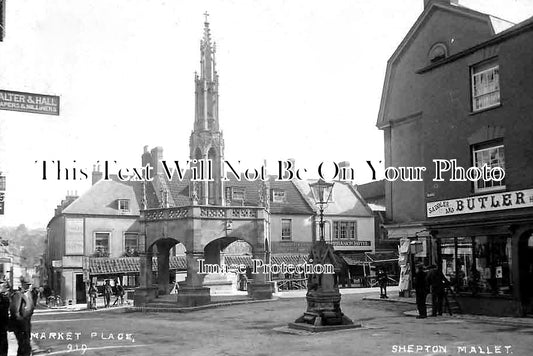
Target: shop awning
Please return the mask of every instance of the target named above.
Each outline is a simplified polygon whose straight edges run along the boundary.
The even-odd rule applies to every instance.
[[[280,265],[284,263],[287,265],[290,264],[294,265],[306,263],[308,256],[304,255],[271,255],[271,263]],[[252,256],[225,256],[224,259],[226,265],[244,265],[247,267],[252,267]]]
[[[387,230],[388,238],[391,239],[409,238],[420,237],[425,237],[430,236],[429,232],[425,226],[419,225],[412,226],[398,225],[384,225],[385,229]]]
[[[378,263],[397,262],[400,255],[396,252],[382,252],[370,253],[366,252],[365,254],[368,261],[372,263]]]
[[[398,252],[379,252],[375,253],[365,252],[360,252],[358,253],[343,253],[339,254],[346,263],[351,266],[359,266],[372,264],[392,262],[398,262]]]
[[[252,256],[224,256],[224,263],[229,266],[232,265],[236,266],[240,265],[244,265],[247,267],[252,267]]]
[[[343,253],[339,254],[346,263],[351,266],[363,266],[366,262],[367,264],[365,255],[362,251],[358,253]]]
[[[109,275],[118,274],[139,273],[140,269],[140,257],[130,257],[112,258],[100,257],[98,258],[89,258],[89,271],[90,275]],[[170,256],[169,263],[170,270],[186,270],[186,261],[185,256]],[[152,262],[152,270],[156,272],[158,267],[157,262],[157,257],[153,257]]]

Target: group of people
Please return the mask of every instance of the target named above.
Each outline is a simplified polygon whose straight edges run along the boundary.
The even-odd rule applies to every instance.
[[[18,345],[17,356],[22,356],[31,355],[31,345],[30,341],[31,331],[31,320],[38,296],[38,289],[30,289],[31,284],[26,280],[22,278],[20,287],[16,290],[12,288],[7,280],[0,278],[0,356],[7,356],[8,352],[8,331],[14,332]]]
[[[443,311],[443,304],[446,297],[446,288],[450,287],[450,283],[446,278],[440,269],[435,265],[431,265],[427,271],[425,269],[423,265],[418,265],[413,279],[416,296],[416,302],[419,315],[416,318],[426,318],[427,316],[426,298],[428,293],[431,293],[432,297],[432,316],[442,315]]]
[[[125,290],[118,280],[115,283],[114,289],[110,284],[110,280],[106,280],[103,291],[104,301],[104,307],[107,308],[111,306],[111,299],[114,294],[116,298],[112,305],[113,306],[119,303],[123,306],[124,300]],[[98,293],[97,289],[91,281],[88,292],[89,298],[90,309],[96,310],[97,309],[96,305]]]

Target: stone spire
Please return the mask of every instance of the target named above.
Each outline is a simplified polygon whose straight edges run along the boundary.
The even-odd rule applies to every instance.
[[[201,130],[218,131],[218,75],[216,69],[216,63],[215,59],[216,49],[216,44],[212,43],[209,25],[207,18],[207,12],[203,14],[205,17],[203,38],[200,43],[200,48],[201,58],[200,62],[201,66],[199,75],[195,72],[196,93],[195,130]]]
[[[212,175],[213,181],[203,181],[189,187],[191,193],[196,199],[199,205],[224,205],[224,191],[222,179],[223,175],[224,140],[219,127],[218,110],[218,77],[215,60],[216,46],[212,43],[209,24],[206,11],[205,16],[203,37],[200,43],[200,73],[195,73],[195,118],[194,129],[190,137],[190,160],[211,160],[213,170]]]

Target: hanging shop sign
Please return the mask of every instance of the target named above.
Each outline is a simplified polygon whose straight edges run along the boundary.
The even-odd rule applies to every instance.
[[[14,91],[0,90],[0,110],[15,111],[50,115],[59,115],[59,103],[60,99],[59,96],[19,92]]]
[[[456,215],[494,211],[533,207],[533,188],[526,190],[505,192],[455,199],[446,200],[431,202],[426,204],[427,209],[426,213],[428,218]]]

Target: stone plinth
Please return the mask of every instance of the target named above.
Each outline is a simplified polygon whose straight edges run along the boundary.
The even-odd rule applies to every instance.
[[[211,294],[230,294],[236,291],[236,289],[233,282],[230,280],[231,276],[224,274],[207,274],[204,279],[202,286],[210,288]]]
[[[179,290],[177,298],[178,305],[182,307],[191,307],[208,304],[211,302],[210,289],[206,287],[186,286],[188,285],[179,283]]]
[[[157,297],[158,293],[158,288],[156,287],[152,287],[150,288],[136,288],[134,294],[134,306],[143,306]]]
[[[309,291],[306,296],[307,302],[307,311],[293,323],[289,323],[289,327],[309,330],[314,331],[326,331],[328,328],[324,329],[323,327],[336,326],[335,328],[329,328],[331,330],[335,330],[339,329],[339,326],[345,326],[350,328],[355,327],[360,327],[360,324],[354,324],[352,320],[343,314],[340,307],[341,296],[337,288],[336,290],[326,291]],[[312,328],[319,328],[322,330],[315,330]]]
[[[262,300],[263,299],[271,299],[272,297],[272,284],[270,283],[249,283],[247,287],[248,295],[250,297],[254,299]]]

